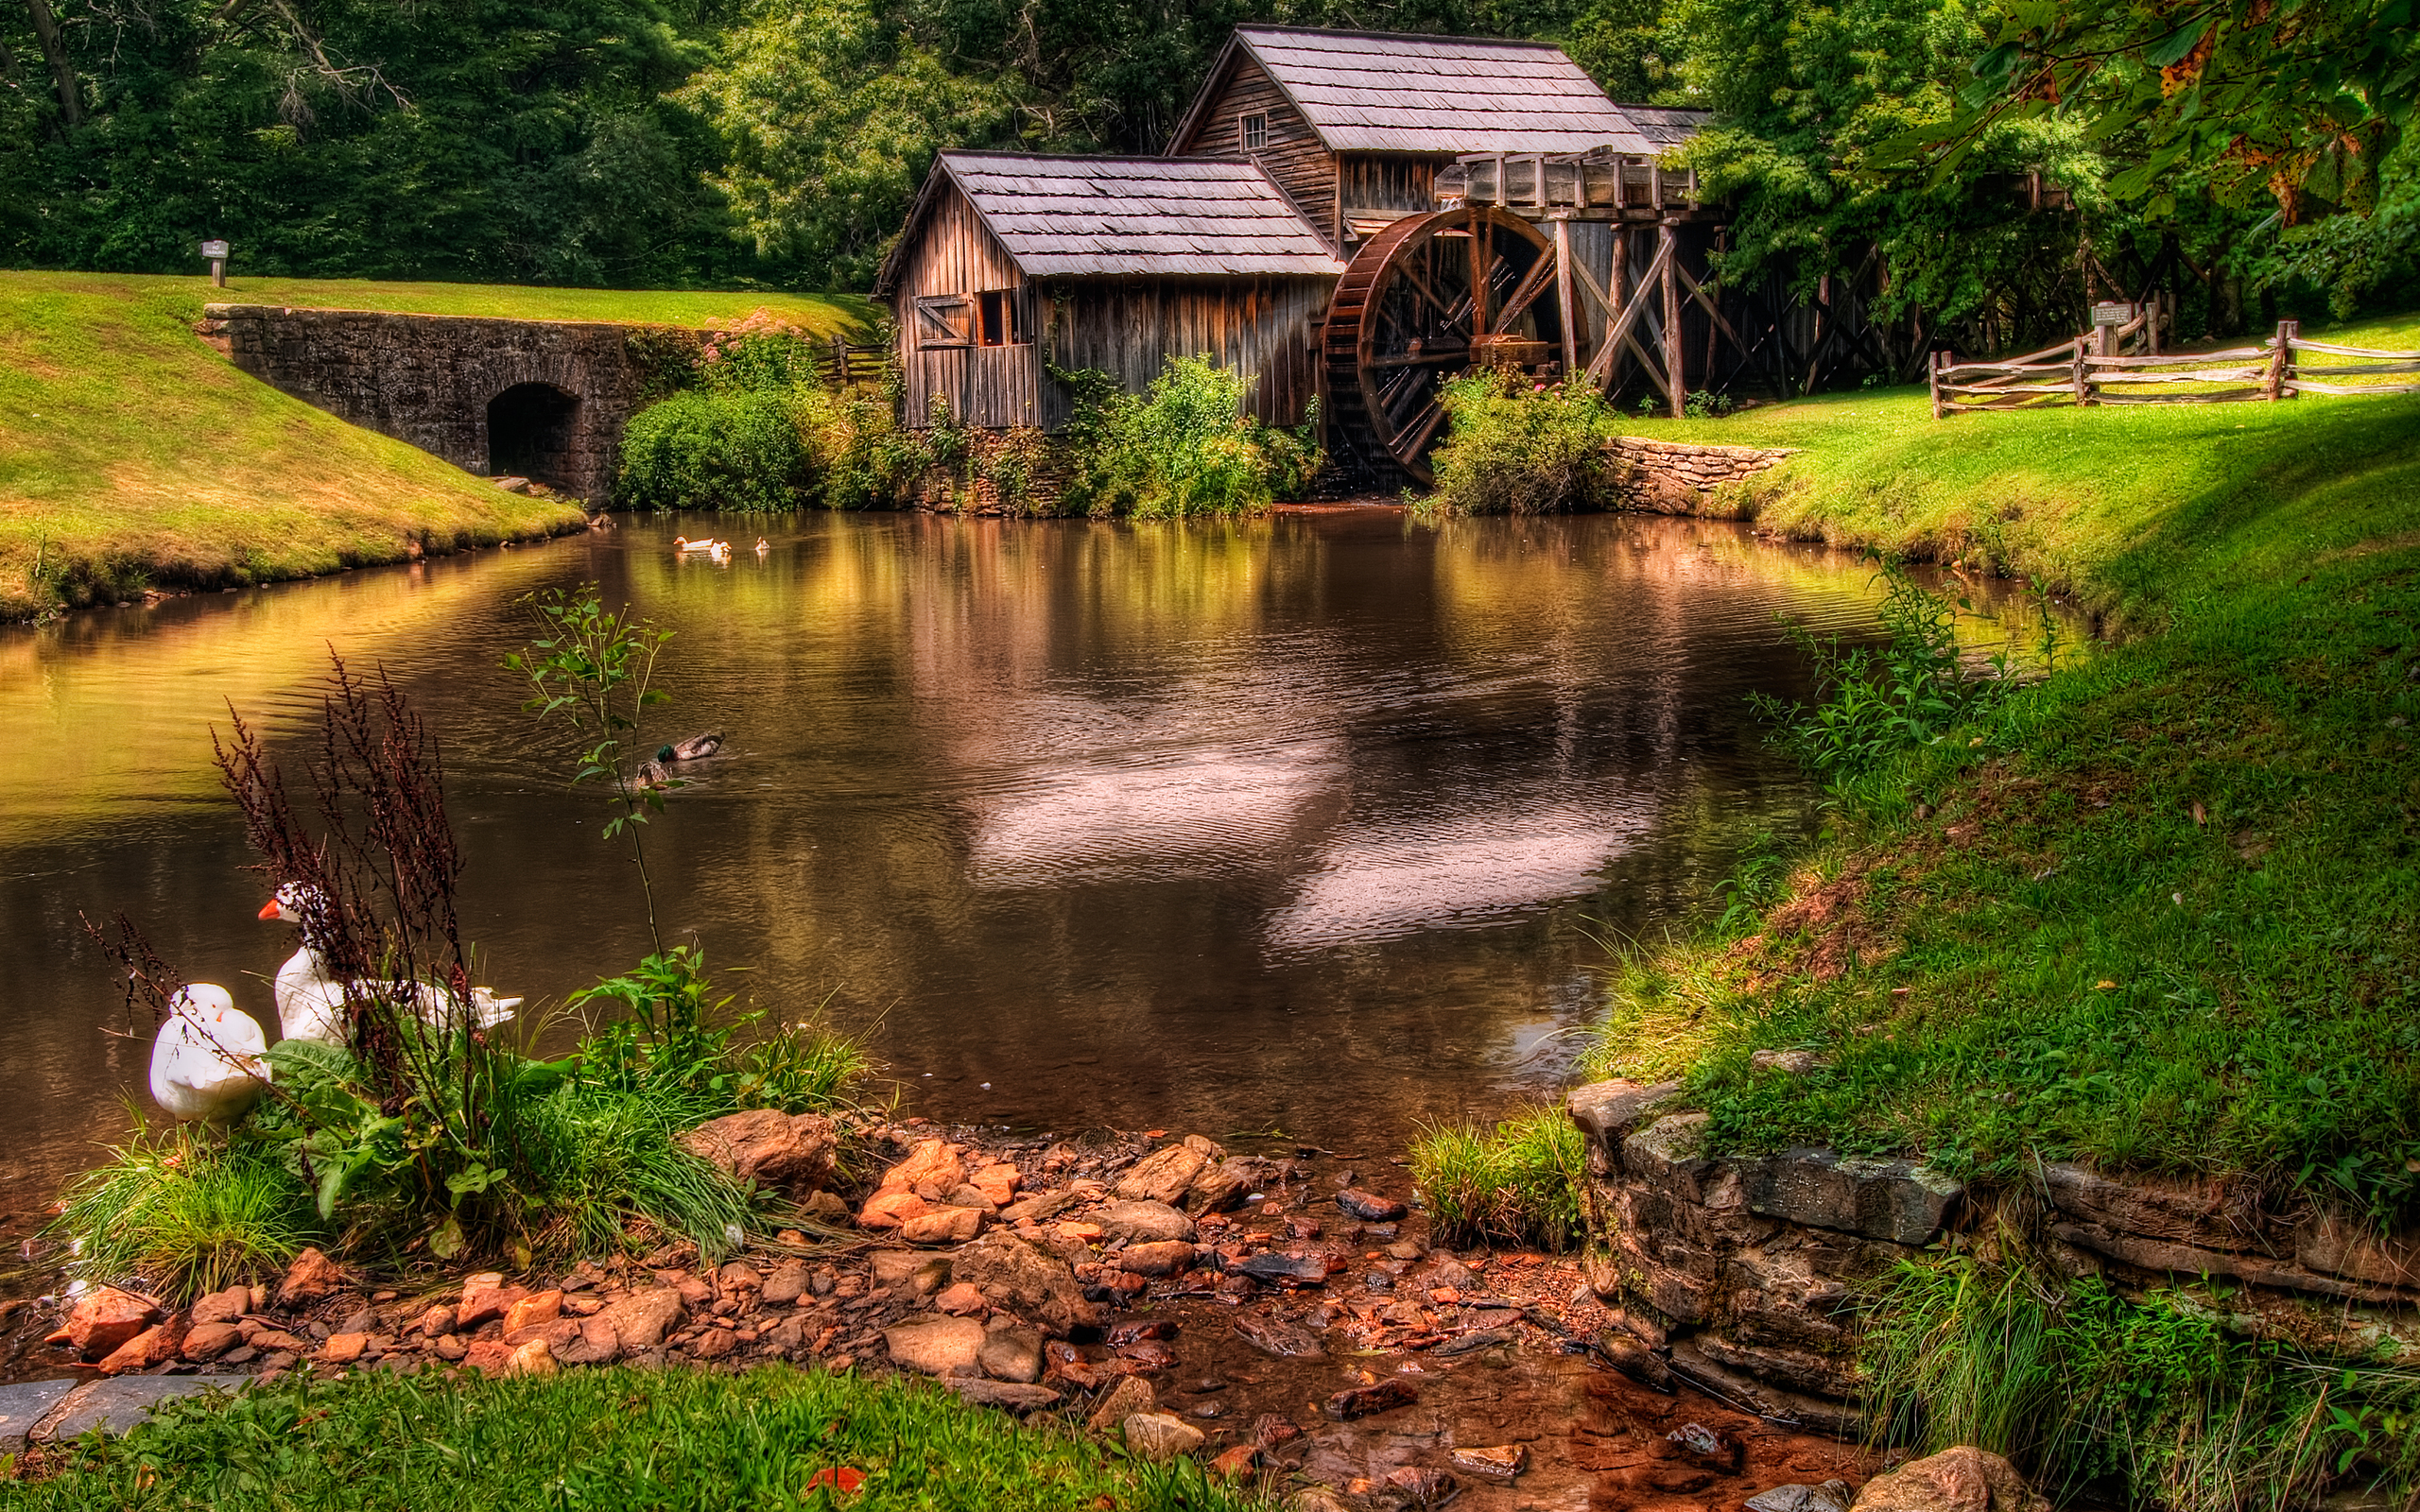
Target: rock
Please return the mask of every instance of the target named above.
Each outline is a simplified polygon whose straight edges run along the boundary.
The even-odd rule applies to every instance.
[[[1830,1149],[1801,1147],[1738,1164],[1742,1192],[1752,1211],[1803,1225],[1835,1229],[1906,1246],[1924,1246],[1937,1233],[1964,1191],[1961,1183],[1927,1166],[1912,1161],[1842,1157]]]
[[[953,1377],[944,1379],[943,1384],[973,1405],[996,1407],[1022,1415],[1056,1406],[1063,1400],[1059,1392],[1038,1384],[964,1377]]]
[[[743,1261],[734,1261],[723,1265],[717,1273],[717,1286],[725,1297],[745,1293],[762,1293],[766,1280],[756,1267]]]
[[[883,1331],[890,1360],[901,1367],[937,1376],[975,1373],[979,1367],[980,1355],[987,1337],[983,1324],[973,1319],[944,1317],[924,1322],[898,1325]]]
[[[1340,1208],[1352,1216],[1369,1222],[1388,1223],[1399,1221],[1407,1216],[1409,1208],[1403,1203],[1357,1189],[1347,1188],[1338,1193],[1335,1200]]]
[[[968,1282],[956,1282],[943,1290],[936,1299],[934,1304],[939,1311],[955,1315],[980,1315],[988,1310],[988,1305],[980,1290]]]
[[[682,1146],[746,1184],[797,1194],[819,1189],[832,1173],[837,1138],[832,1120],[813,1113],[787,1115],[769,1109],[758,1109],[717,1118],[680,1137]]]
[[[316,1247],[306,1247],[297,1257],[280,1283],[277,1294],[280,1303],[285,1305],[320,1299],[333,1294],[345,1284],[345,1272]]]
[[[451,1332],[455,1330],[458,1314],[457,1307],[439,1303],[425,1310],[412,1327],[416,1331],[430,1338]]]
[[[492,1319],[501,1318],[512,1305],[529,1295],[527,1288],[506,1284],[500,1273],[489,1272],[468,1277],[464,1281],[462,1300],[457,1310],[456,1328],[466,1332]]]
[[[319,1357],[323,1363],[341,1366],[355,1363],[366,1351],[370,1335],[360,1332],[338,1332],[331,1335],[321,1348]]]
[[[805,1260],[791,1259],[777,1265],[764,1280],[760,1296],[768,1305],[789,1305],[806,1294],[811,1284],[810,1274]]]
[[[965,1207],[941,1207],[901,1222],[898,1232],[901,1239],[911,1244],[929,1245],[960,1244],[973,1240],[981,1229],[985,1215],[979,1209]]]
[[[1201,1213],[1223,1212],[1238,1205],[1247,1194],[1251,1185],[1252,1162],[1223,1160],[1205,1166],[1196,1177],[1184,1194],[1181,1205],[1189,1211]]]
[[[1166,1277],[1181,1274],[1191,1267],[1194,1262],[1194,1246],[1181,1241],[1132,1245],[1116,1257],[1121,1268],[1134,1275],[1150,1277]]]
[[[107,1374],[115,1375],[148,1369],[178,1358],[183,1336],[182,1327],[173,1318],[137,1333],[108,1355],[99,1363],[99,1368]]]
[[[517,1298],[506,1309],[503,1318],[504,1336],[507,1342],[516,1344],[527,1341],[527,1332],[552,1323],[560,1318],[564,1294],[559,1290],[551,1290]]]
[[[979,1191],[994,1209],[1005,1209],[1012,1203],[1021,1181],[1020,1174],[1014,1165],[1002,1162],[987,1166],[973,1173],[968,1183]]]
[[[551,1376],[559,1373],[559,1366],[546,1341],[541,1338],[530,1340],[511,1349],[504,1364],[502,1374],[508,1378],[527,1376]]]
[[[43,1438],[53,1444],[67,1444],[95,1429],[112,1436],[122,1435],[150,1417],[150,1410],[164,1400],[219,1390],[243,1390],[251,1379],[241,1375],[198,1375],[194,1376],[133,1376],[114,1378],[87,1383],[60,1404],[64,1410],[46,1429]]]
[[[1005,1207],[1000,1215],[1001,1221],[1012,1225],[1045,1222],[1080,1201],[1079,1194],[1072,1190],[1061,1190],[1029,1195]]]
[[[213,1322],[195,1326],[186,1332],[182,1345],[182,1356],[188,1360],[202,1363],[216,1360],[236,1347],[241,1341],[240,1332],[231,1322]]]
[[[1236,1479],[1250,1474],[1256,1466],[1260,1451],[1255,1446],[1242,1443],[1221,1452],[1212,1462],[1211,1474],[1222,1479]]]
[[[66,1339],[85,1360],[95,1360],[111,1354],[151,1326],[162,1315],[157,1306],[147,1299],[111,1286],[98,1286],[86,1293],[74,1306],[64,1330]]]
[[[1322,1486],[1310,1486],[1298,1490],[1289,1496],[1283,1504],[1287,1512],[1356,1512],[1356,1508],[1340,1497],[1331,1488]]]
[[[310,1341],[283,1331],[264,1328],[255,1331],[247,1339],[247,1344],[263,1352],[285,1351],[302,1352],[312,1348]]]
[[[1805,1050],[1777,1051],[1769,1049],[1753,1052],[1750,1058],[1751,1070],[1774,1072],[1792,1076],[1807,1074],[1824,1066],[1826,1062],[1813,1052]]]
[[[469,1345],[459,1334],[447,1334],[436,1340],[431,1347],[432,1351],[441,1359],[451,1362],[458,1362],[465,1360]],[[248,1347],[227,1357],[232,1361],[241,1357],[250,1357],[254,1351]]]
[[[1772,1487],[1745,1500],[1743,1504],[1748,1512],[1848,1512],[1853,1494],[1844,1481],[1831,1480],[1816,1485],[1796,1484]]]
[[[1101,1400],[1087,1419],[1087,1427],[1092,1433],[1103,1435],[1121,1426],[1129,1416],[1152,1413],[1157,1407],[1155,1393],[1150,1383],[1137,1376],[1127,1376],[1118,1380]]]
[[[687,1350],[691,1357],[700,1360],[713,1360],[732,1354],[738,1345],[735,1331],[718,1328],[708,1328],[690,1344]]]
[[[1405,1497],[1410,1507],[1426,1509],[1443,1506],[1461,1491],[1461,1486],[1449,1473],[1432,1468],[1405,1466],[1390,1470],[1385,1477],[1384,1485]]]
[[[934,1202],[966,1181],[966,1171],[959,1149],[935,1137],[914,1143],[908,1158],[885,1172],[877,1190],[909,1190]]]
[[[1576,1088],[1566,1097],[1566,1108],[1583,1134],[1610,1148],[1618,1147],[1649,1114],[1680,1094],[1681,1087],[1677,1080],[1651,1085],[1619,1078]]]
[[[960,1250],[954,1259],[952,1275],[977,1287],[993,1306],[1015,1314],[1052,1337],[1063,1337],[1078,1327],[1098,1326],[1099,1314],[1083,1294],[1070,1267],[1013,1234],[995,1229]]]
[[[636,1291],[610,1304],[591,1321],[601,1321],[614,1332],[620,1349],[635,1353],[660,1347],[666,1333],[683,1318],[686,1309],[680,1291],[671,1287],[662,1286]]]
[[[1270,1251],[1249,1257],[1234,1269],[1255,1280],[1293,1286],[1323,1285],[1328,1272],[1327,1263],[1323,1257]]]
[[[1130,1452],[1149,1462],[1164,1462],[1190,1453],[1202,1446],[1206,1440],[1203,1433],[1174,1417],[1157,1413],[1138,1413],[1124,1418],[1122,1426],[1124,1440]]]
[[[1164,1202],[1149,1200],[1127,1200],[1111,1203],[1095,1217],[1105,1240],[1124,1240],[1131,1243],[1192,1242],[1198,1233],[1194,1222],[1175,1208]]]
[[[1322,1406],[1323,1414],[1333,1420],[1348,1421],[1409,1406],[1417,1400],[1418,1391],[1409,1381],[1392,1379],[1371,1385],[1349,1388],[1331,1396]]]
[[[462,1361],[465,1367],[491,1378],[498,1378],[503,1375],[514,1352],[513,1349],[497,1340],[469,1341]]]
[[[1971,1446],[1958,1446],[1867,1481],[1852,1503],[1851,1512],[2048,1512],[2048,1501],[2033,1492],[2007,1459]]]
[[[1670,1370],[1661,1356],[1629,1334],[1612,1329],[1600,1333],[1597,1343],[1598,1353],[1614,1368],[1631,1379],[1658,1391],[1668,1393],[1674,1388]]]
[[[20,1453],[31,1430],[82,1383],[73,1379],[0,1384],[0,1456]]]
[[[1520,1335],[1517,1327],[1507,1325],[1463,1332],[1438,1345],[1432,1352],[1438,1356],[1451,1357],[1493,1348],[1518,1345]]]
[[[553,1349],[558,1363],[568,1366],[590,1366],[612,1364],[621,1353],[621,1342],[614,1324],[601,1313],[579,1321],[579,1337]]]
[[[207,1325],[232,1324],[250,1310],[250,1288],[238,1285],[205,1295],[196,1300],[189,1312],[190,1323],[196,1328]]]
[[[830,1191],[820,1191],[810,1195],[799,1210],[809,1220],[832,1228],[845,1227],[850,1221],[851,1216],[845,1202]]]
[[[1524,1445],[1513,1444],[1506,1446],[1456,1448],[1451,1454],[1451,1464],[1463,1471],[1498,1484],[1510,1484],[1526,1467],[1529,1454]],[[1843,1507],[1833,1512],[1846,1512]]]
[[[1292,1419],[1270,1413],[1256,1418],[1253,1429],[1253,1442],[1263,1451],[1272,1450],[1300,1438],[1304,1432]]]
[[[1234,1330],[1246,1343],[1267,1354],[1281,1358],[1316,1357],[1322,1355],[1323,1350],[1318,1336],[1307,1329],[1288,1319],[1243,1314],[1235,1319]]]
[[[1168,1146],[1142,1160],[1118,1181],[1113,1191],[1118,1198],[1134,1201],[1149,1201],[1170,1205],[1180,1201],[1210,1160],[1201,1151],[1180,1144]]]
[[[978,1360],[985,1375],[998,1381],[1027,1383],[1038,1383],[1043,1373],[1043,1340],[1038,1332],[1003,1317],[987,1326],[987,1336]]]
[[[869,1229],[896,1228],[906,1222],[924,1216],[930,1211],[930,1205],[912,1190],[893,1188],[877,1191],[861,1208],[856,1219],[858,1228]]]
[[[1728,1474],[1737,1471],[1743,1453],[1743,1447],[1737,1438],[1691,1420],[1666,1435],[1666,1441],[1677,1447],[1685,1457],[1703,1468]]]

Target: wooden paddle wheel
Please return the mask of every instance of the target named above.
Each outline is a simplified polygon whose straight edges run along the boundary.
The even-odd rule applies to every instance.
[[[1557,246],[1530,222],[1499,207],[1475,206],[1409,216],[1387,226],[1360,249],[1338,284],[1324,325],[1322,373],[1332,430],[1383,483],[1405,477],[1425,484],[1433,481],[1427,456],[1446,426],[1440,390],[1445,381],[1478,368],[1495,367],[1543,376],[1560,375],[1564,352],[1589,350],[1582,331],[1564,332],[1564,319],[1583,320],[1570,301],[1547,297],[1559,286]]]

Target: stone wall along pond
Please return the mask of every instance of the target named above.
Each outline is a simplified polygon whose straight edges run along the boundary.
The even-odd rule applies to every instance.
[[[1679,1084],[1609,1080],[1571,1091],[1567,1106],[1587,1144],[1589,1219],[1600,1259],[1588,1279],[1615,1318],[1607,1352],[1633,1375],[1674,1374],[1774,1417],[1841,1434],[1856,1430],[1859,1394],[1860,1297],[1894,1267],[1951,1233],[1983,1230],[2006,1203],[2031,1203],[2052,1262],[2075,1276],[2101,1275],[2126,1296],[2209,1280],[2231,1330],[2246,1336],[2289,1340],[2315,1353],[2420,1366],[2420,1231],[2383,1238],[2336,1215],[2265,1212],[2221,1184],[2108,1175],[2066,1162],[2044,1166],[2027,1192],[1967,1185],[1913,1160],[1852,1159],[1817,1146],[1739,1158],[1706,1153],[1707,1115],[1682,1108]],[[1805,1053],[1759,1054],[1768,1074],[1799,1074],[1812,1066]]]

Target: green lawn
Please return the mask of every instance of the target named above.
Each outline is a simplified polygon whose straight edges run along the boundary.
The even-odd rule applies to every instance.
[[[579,524],[571,504],[510,496],[413,447],[352,426],[239,372],[194,335],[205,299],[533,318],[713,323],[739,322],[760,308],[821,334],[862,332],[865,301],[749,293],[643,292],[238,279],[222,294],[202,279],[0,272],[0,621],[136,595],[147,588],[206,588],[302,576],[441,549],[531,537]]]
[[[552,1508],[778,1512],[847,1506],[859,1512],[986,1512],[996,1507],[1029,1512],[1243,1512],[1268,1504],[1252,1493],[1213,1486],[1196,1463],[1146,1466],[1061,1427],[1028,1431],[998,1411],[970,1407],[929,1383],[880,1382],[771,1366],[738,1375],[694,1370],[592,1370],[502,1382],[368,1375],[328,1383],[282,1383],[227,1401],[175,1402],[118,1443],[91,1438],[67,1453],[67,1467],[14,1489],[7,1504],[31,1511],[224,1512],[240,1508],[487,1512]],[[820,1473],[847,1468],[866,1477],[855,1495],[810,1487]]]
[[[1797,535],[2012,567],[2070,590],[2126,631],[1968,730],[1910,755],[1846,795],[1760,919],[1635,955],[1615,984],[1599,1072],[1681,1076],[1733,1148],[1807,1143],[1924,1154],[1958,1170],[2013,1176],[2037,1157],[2216,1175],[2281,1203],[2304,1193],[2391,1221],[2420,1217],[2420,397],[1978,415],[1931,421],[1920,394],[1836,397],[1686,427],[1695,436],[1808,446],[1760,488],[1761,521]],[[1802,1078],[1751,1071],[1751,1051],[1811,1047],[1829,1064]],[[2420,346],[2409,320],[2336,334],[2350,345]]]

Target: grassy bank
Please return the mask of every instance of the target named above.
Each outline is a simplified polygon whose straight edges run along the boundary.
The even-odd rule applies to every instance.
[[[357,1375],[333,1383],[281,1383],[227,1401],[176,1402],[120,1442],[91,1440],[63,1451],[8,1500],[27,1512],[262,1506],[362,1509],[448,1507],[456,1512],[533,1508],[763,1509],[845,1506],[862,1509],[1155,1509],[1220,1512],[1261,1504],[1253,1496],[1210,1486],[1195,1462],[1146,1466],[1065,1431],[1027,1431],[1000,1412],[970,1407],[929,1383],[878,1382],[770,1366],[741,1375],[615,1369],[496,1382]],[[855,1494],[817,1488],[818,1475],[848,1469],[865,1476]]]
[[[212,588],[302,576],[405,558],[419,549],[453,549],[545,534],[579,523],[572,505],[509,495],[408,445],[354,427],[237,371],[192,333],[205,299],[559,318],[712,323],[744,318],[760,306],[821,333],[857,329],[860,302],[749,294],[489,288],[465,285],[234,280],[223,294],[198,279],[0,272],[0,621],[137,596],[147,589]]]
[[[1680,1076],[1735,1149],[1812,1143],[1922,1154],[1958,1171],[2014,1177],[2034,1160],[2073,1159],[2218,1177],[2275,1208],[2312,1198],[2391,1224],[2420,1217],[2420,774],[2411,722],[2420,718],[2420,398],[1963,416],[1934,423],[1920,393],[1832,398],[1686,427],[1705,438],[1809,447],[1759,485],[1760,520],[1791,534],[2005,566],[2067,588],[2129,631],[1936,744],[1910,751],[1836,790],[1826,839],[1735,926],[1635,954],[1616,982],[1598,1072]],[[1752,1070],[1754,1049],[1816,1049],[1824,1067],[1800,1077]],[[2413,345],[2410,323],[2342,333],[2356,344]]]

